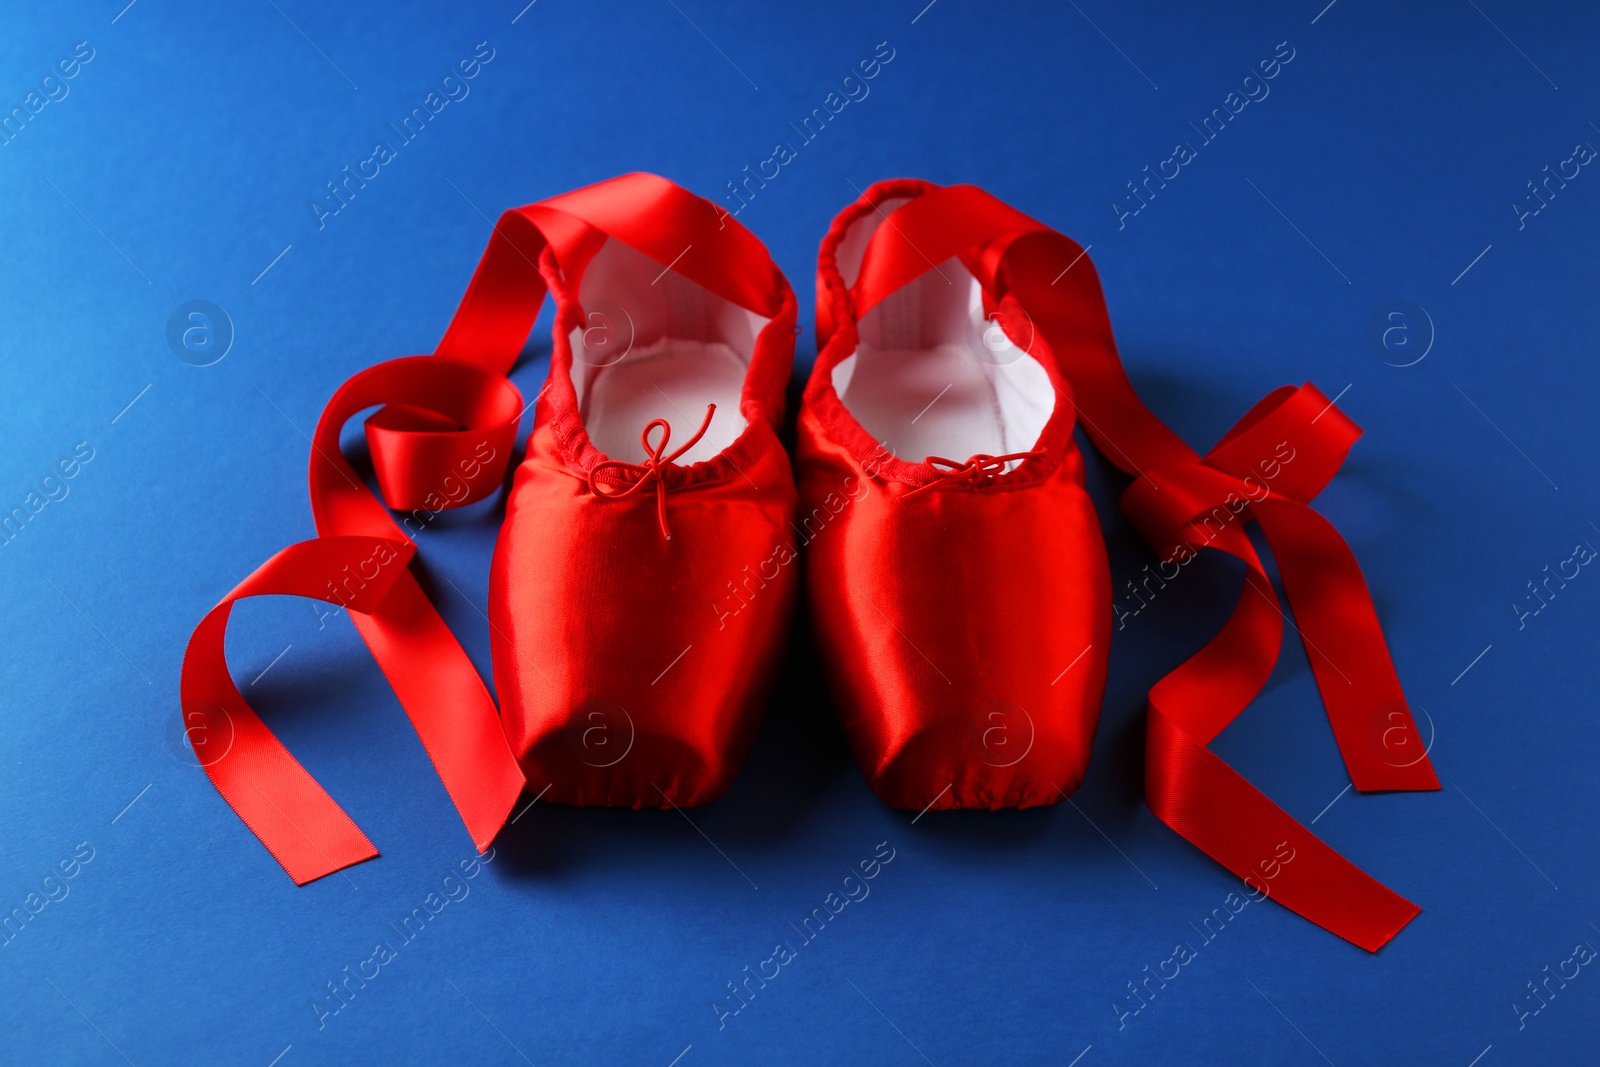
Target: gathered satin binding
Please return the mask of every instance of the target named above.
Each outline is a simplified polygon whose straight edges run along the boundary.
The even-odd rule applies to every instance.
[[[733,616],[718,607],[749,562],[767,559],[794,514],[791,465],[776,436],[791,366],[796,308],[791,290],[759,241],[709,203],[654,175],[632,174],[504,213],[460,307],[433,356],[394,359],[359,373],[337,391],[319,420],[310,459],[310,497],[319,537],[286,548],[258,568],[199,623],[186,651],[181,686],[185,726],[201,764],[219,792],[298,884],[377,855],[376,848],[256,716],[229,676],[222,647],[230,608],[239,598],[269,594],[313,597],[345,607],[398,696],[476,844],[486,849],[524,787],[549,800],[639,807],[701,804],[726,789],[756,728],[793,609],[795,568],[783,568]],[[556,325],[549,382],[537,402],[533,430],[513,483],[491,577],[489,616],[500,710],[408,567],[416,547],[389,513],[465,505],[503,485],[524,403],[506,377],[528,336],[548,288],[556,302]],[[382,502],[367,489],[338,449],[343,423],[373,407],[365,428]]]
[[[1097,273],[1081,246],[976,188],[900,180],[876,184],[837,218],[822,246],[818,279],[819,358],[799,413],[801,519],[826,513],[830,525],[808,544],[808,587],[820,645],[847,735],[866,776],[883,799],[900,808],[1017,806],[1058,801],[1080,783],[1098,713],[1112,610],[1099,529],[1082,489],[1082,461],[1071,439],[1075,423],[1131,481],[1121,501],[1125,512],[1165,562],[1180,562],[1210,547],[1246,564],[1244,593],[1221,632],[1150,692],[1145,789],[1156,816],[1264,894],[1356,944],[1375,952],[1420,910],[1359,870],[1247,782],[1206,746],[1260,692],[1277,660],[1285,615],[1244,525],[1256,522],[1271,547],[1344,761],[1357,791],[1439,788],[1395,672],[1364,580],[1348,545],[1308,504],[1337,471],[1360,429],[1314,386],[1278,388],[1247,413],[1207,455],[1196,454],[1140,402],[1119,361]],[[1051,412],[1033,440],[1006,441],[1006,453],[956,458],[894,452],[895,434],[927,440],[909,425],[934,413],[959,375],[929,379],[930,403],[907,422],[872,388],[856,388],[868,360],[932,359],[947,344],[967,290],[972,295],[970,351],[982,365],[1007,433],[1005,390],[1037,396]],[[1011,399],[1011,424],[1038,425],[1023,397]],[[859,420],[847,398],[859,391],[879,437]],[[844,487],[849,506],[829,506]]]

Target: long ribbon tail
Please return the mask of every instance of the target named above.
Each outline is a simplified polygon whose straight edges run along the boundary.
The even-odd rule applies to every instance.
[[[228,671],[224,651],[225,628],[235,601],[257,595],[297,595],[339,604],[354,612],[372,612],[388,593],[412,552],[410,543],[360,537],[330,537],[293,544],[267,560],[208,613],[194,631],[186,650],[180,679],[185,732],[198,761],[220,794],[298,884],[303,884],[378,855],[376,848],[268,729],[239,692]],[[344,601],[339,598],[331,582],[347,568],[373,574]]]
[[[1296,821],[1207,748],[1195,741],[1152,702],[1149,709],[1146,760],[1146,801],[1154,814],[1179,834],[1256,889],[1318,925],[1371,952],[1376,952],[1422,910],[1370,877]]]

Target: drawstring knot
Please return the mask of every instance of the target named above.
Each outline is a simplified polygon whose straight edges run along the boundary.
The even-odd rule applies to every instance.
[[[963,483],[973,486],[983,485],[1004,472],[1010,462],[1042,457],[1046,454],[1038,449],[1024,452],[996,456],[985,454],[977,454],[962,462],[936,456],[926,457],[925,463],[934,473],[936,480],[919,487],[906,496],[914,495],[943,481]]]
[[[602,460],[588,471],[588,485],[591,493],[599,500],[612,501],[624,499],[653,482],[656,492],[656,508],[658,524],[664,539],[671,540],[671,535],[666,516],[666,487],[664,469],[698,443],[708,429],[715,410],[715,404],[708,404],[705,416],[699,428],[687,442],[669,454],[665,451],[670,440],[671,428],[667,419],[654,419],[646,425],[641,434],[641,442],[646,453],[646,461],[637,464],[613,459]],[[609,469],[635,476],[632,481],[620,490],[610,483],[599,481],[597,477],[602,471]],[[660,442],[652,441],[652,435],[659,428]]]

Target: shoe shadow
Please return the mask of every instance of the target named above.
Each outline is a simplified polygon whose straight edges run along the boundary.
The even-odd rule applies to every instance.
[[[700,836],[739,855],[784,849],[794,827],[813,806],[817,797],[855,769],[834,716],[811,639],[809,621],[803,608],[796,613],[787,655],[750,752],[727,794],[708,805],[686,810],[579,808],[556,804],[528,804],[531,797],[525,794],[512,820],[496,839],[496,847],[512,877],[543,881],[574,867],[616,866],[618,870],[637,870],[641,859],[669,866],[686,841],[701,849]]]

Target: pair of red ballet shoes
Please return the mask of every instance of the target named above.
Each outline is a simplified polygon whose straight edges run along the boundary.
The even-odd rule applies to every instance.
[[[854,755],[873,790],[894,808],[1003,808],[1055,803],[1077,789],[1091,754],[1109,652],[1110,579],[1095,512],[1085,491],[1071,389],[1062,365],[1015,292],[1050,280],[997,220],[1017,214],[979,190],[904,179],[876,184],[835,218],[821,245],[817,278],[817,358],[800,405],[795,456],[779,440],[796,334],[796,298],[763,246],[726,213],[656,177],[636,173],[524,209],[546,243],[534,255],[557,314],[550,371],[510,493],[489,587],[494,671],[504,731],[532,793],[568,804],[646,807],[706,804],[728,789],[750,745],[781,662],[802,585],[833,700]],[[451,333],[492,328],[510,293],[513,257],[491,245]],[[1099,294],[1087,260],[1073,268]]]
[[[199,763],[228,803],[299,884],[377,855],[375,846],[258,718],[232,680],[223,652],[233,603],[259,594],[315,597],[346,608],[410,719],[475,843],[486,849],[523,795],[580,805],[689,806],[713,800],[729,786],[746,754],[782,659],[803,576],[818,650],[846,736],[873,791],[900,809],[1052,804],[1078,787],[1088,762],[1105,678],[1111,614],[1108,568],[1074,433],[1076,423],[1129,482],[1120,507],[1168,562],[1213,549],[1243,564],[1245,592],[1213,639],[1149,691],[1145,792],[1152,814],[1246,881],[1271,878],[1273,899],[1372,952],[1419,911],[1339,855],[1206,747],[1267,683],[1278,657],[1285,613],[1246,522],[1270,545],[1337,743],[1358,792],[1439,788],[1353,552],[1310,504],[1337,470],[1361,430],[1313,385],[1279,388],[1256,405],[1205,455],[1197,454],[1141,403],[1118,358],[1100,284],[1082,247],[977,188],[903,180],[875,184],[835,219],[821,245],[817,283],[818,356],[801,403],[793,458],[779,439],[797,331],[795,295],[761,243],[725,212],[661,178],[636,173],[505,212],[435,355],[393,358],[355,374],[331,397],[313,436],[308,485],[318,536],[272,555],[201,620],[184,653],[183,720]],[[481,500],[500,489],[526,407],[508,378],[549,292],[556,303],[551,368],[512,487],[491,574],[488,617],[499,706],[411,570],[415,533],[442,509]],[[340,427],[371,408],[366,431],[381,503],[340,452]]]

